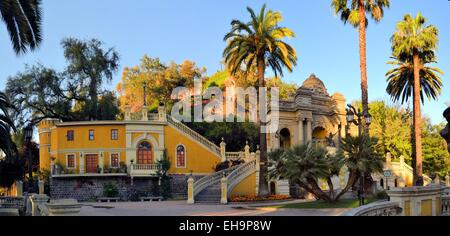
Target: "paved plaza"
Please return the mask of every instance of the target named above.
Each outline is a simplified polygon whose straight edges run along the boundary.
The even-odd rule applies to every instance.
[[[223,205],[202,205],[198,204],[192,205],[187,204],[186,201],[166,201],[162,202],[130,202],[108,203],[84,203],[80,213],[81,216],[339,216],[350,209],[279,209],[266,206],[255,207],[252,205],[239,205],[235,204]]]

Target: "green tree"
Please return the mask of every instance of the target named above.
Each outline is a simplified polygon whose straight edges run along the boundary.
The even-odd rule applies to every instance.
[[[403,94],[403,98],[411,97],[411,90],[413,97],[413,120],[414,134],[413,157],[414,179],[414,185],[423,186],[422,149],[421,118],[420,101],[423,100],[423,92],[429,97],[435,98],[440,92],[441,83],[438,74],[441,71],[423,69],[425,64],[435,59],[434,53],[437,48],[438,38],[438,32],[437,28],[431,25],[425,26],[426,20],[420,13],[414,18],[408,14],[397,24],[396,31],[391,39],[392,45],[393,56],[401,61],[401,67],[397,68],[403,72],[394,71],[388,72],[388,79],[395,88],[387,92],[394,92],[390,94],[394,99],[399,98],[399,94]],[[395,81],[403,81],[396,86]]]
[[[384,8],[389,8],[390,4],[390,0],[379,0],[375,1],[371,0],[332,0],[331,7],[333,8],[336,15],[340,15],[341,20],[346,24],[348,22],[353,26],[359,30],[359,41],[360,63],[361,80],[362,102],[364,115],[368,110],[368,87],[366,55],[366,29],[368,25],[367,13],[377,22],[381,21],[384,15]],[[365,126],[366,133],[368,133],[368,126]]]
[[[62,46],[64,50],[64,55],[69,64],[66,71],[73,79],[79,81],[80,84],[88,84],[87,89],[88,87],[87,93],[90,99],[86,102],[89,112],[90,120],[99,120],[100,115],[98,107],[98,99],[101,92],[101,87],[104,82],[110,82],[114,73],[116,72],[119,66],[119,54],[112,48],[106,49],[102,49],[103,43],[96,39],[94,39],[87,41],[83,41],[73,38],[67,38],[62,41]]]
[[[439,133],[445,126],[445,124],[431,125],[429,121],[423,128],[423,166],[424,172],[430,176],[437,174],[443,179],[450,171],[450,157],[447,150],[447,145],[444,139],[443,140]]]
[[[75,75],[72,68],[77,67],[68,59],[69,65],[65,71],[58,72],[53,69],[45,67],[39,64],[31,66],[27,66],[23,72],[19,72],[14,76],[8,78],[5,90],[6,95],[11,98],[12,103],[16,109],[12,115],[14,119],[16,126],[20,127],[28,123],[36,124],[44,118],[53,118],[60,119],[64,121],[80,121],[93,119],[92,106],[92,100],[90,96],[91,84],[86,82],[86,79]],[[99,87],[95,92],[98,99],[94,99],[97,112],[95,116],[97,120],[114,120],[119,112],[118,105],[118,100],[116,96],[113,92],[103,90]],[[87,67],[97,68],[98,62],[93,62],[91,66],[89,61],[82,64]]]
[[[411,150],[412,148],[410,140],[410,128],[412,124],[410,113],[406,110],[397,105],[389,105],[382,101],[374,101],[369,104],[370,112],[372,116],[372,121],[370,131],[370,136],[375,137],[378,139],[377,151],[383,154],[390,153],[395,157],[404,156],[407,160],[411,161]]]
[[[13,107],[8,98],[4,93],[0,92],[0,149],[5,155],[4,159],[9,160],[15,158],[17,155],[17,149],[15,144],[11,138],[11,132],[15,130],[15,126],[13,122],[9,116],[9,110],[13,108]]]
[[[23,173],[23,162],[19,158],[17,147],[13,141],[11,137],[11,133],[16,130],[15,126],[13,122],[9,116],[9,110],[13,108],[8,98],[5,94],[0,92],[0,187],[10,187],[14,182],[16,180],[21,178]]]
[[[271,178],[278,178],[287,179],[313,194],[317,198],[329,202],[337,202],[347,192],[353,187],[363,172],[368,175],[382,171],[383,163],[382,157],[376,152],[375,148],[376,140],[365,135],[362,138],[362,144],[360,147],[359,138],[349,136],[343,139],[341,146],[343,150],[334,156],[330,155],[327,150],[318,146],[308,144],[295,146],[289,149],[278,149],[269,153],[269,163],[271,167],[269,173]],[[336,177],[344,166],[349,170],[349,178],[345,188],[336,195],[332,181],[332,177]],[[325,179],[328,185],[328,191],[320,188],[318,180]]]
[[[154,58],[144,55],[139,65],[132,67],[126,67],[122,75],[122,79],[116,88],[119,94],[120,107],[123,111],[126,106],[130,106],[132,111],[135,112],[141,109],[144,103],[143,98],[143,86],[145,86],[147,91],[146,102],[150,110],[157,108],[159,102],[163,102],[169,109],[173,105],[173,101],[171,98],[171,94],[174,88],[180,86],[190,88],[192,88],[195,79],[202,79],[207,69],[197,67],[194,62],[187,60],[180,64],[173,62],[167,64],[163,62],[158,58]]]
[[[270,10],[266,11],[266,4],[261,9],[258,15],[249,6],[247,9],[251,17],[250,21],[246,23],[238,20],[231,21],[231,31],[225,35],[224,40],[228,42],[223,54],[226,64],[232,75],[236,74],[244,66],[249,69],[256,64],[258,81],[260,89],[265,87],[265,74],[266,66],[268,66],[274,71],[276,76],[279,74],[283,77],[283,67],[286,67],[290,72],[297,63],[297,55],[295,49],[282,40],[295,36],[294,32],[288,28],[279,26],[282,19],[281,13]],[[260,136],[261,162],[259,186],[259,195],[268,195],[268,186],[266,178],[267,174],[267,157],[267,143],[266,136],[261,127],[265,125],[262,121],[257,121],[260,128]]]
[[[2,21],[6,24],[8,34],[9,34],[11,43],[16,54],[28,52],[28,49],[33,50],[39,46],[42,40],[41,23],[41,0],[30,0],[26,1],[20,0],[0,0],[0,13]]]

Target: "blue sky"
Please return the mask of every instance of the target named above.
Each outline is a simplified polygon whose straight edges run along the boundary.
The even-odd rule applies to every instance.
[[[259,9],[265,1],[269,8],[281,12],[284,17],[283,25],[292,28],[298,36],[288,41],[297,49],[299,64],[292,73],[286,73],[284,80],[300,84],[313,72],[325,83],[330,93],[341,92],[351,101],[360,98],[358,35],[357,30],[348,25],[344,25],[333,13],[330,7],[330,0],[311,1],[307,0],[229,0],[225,1],[213,0],[167,0],[163,1],[151,0],[79,0],[75,1],[61,0],[47,0],[43,2],[44,20],[43,24],[44,38],[43,44],[37,51],[18,57],[13,53],[4,25],[0,23],[0,89],[4,89],[6,78],[24,69],[25,65],[39,62],[46,66],[61,70],[65,67],[60,41],[65,37],[74,37],[84,39],[97,38],[105,42],[107,47],[114,47],[121,55],[121,67],[137,65],[144,54],[167,61],[173,60],[179,63],[186,59],[195,61],[197,65],[208,69],[208,74],[212,74],[221,68],[222,53],[225,43],[221,40],[230,27],[229,22],[234,18],[245,20],[249,18],[245,7],[250,6]],[[434,25],[440,29],[439,61],[438,65],[446,74],[443,78],[445,87],[438,102],[426,102],[423,112],[435,123],[443,121],[442,112],[446,107],[445,102],[450,101],[450,82],[447,78],[450,73],[450,29],[448,25],[450,2],[446,0],[391,0],[391,8],[386,10],[384,20],[379,23],[370,22],[367,34],[369,94],[370,100],[380,99],[387,100],[385,74],[391,67],[386,64],[390,55],[390,37],[395,29],[395,24],[407,13],[415,14],[420,11]],[[122,69],[120,69],[112,83],[105,86],[113,88],[120,79]]]

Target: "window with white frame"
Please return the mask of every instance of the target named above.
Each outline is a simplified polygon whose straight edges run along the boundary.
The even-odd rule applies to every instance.
[[[113,153],[109,156],[111,157],[110,162],[111,168],[119,168],[120,158],[118,153]]]
[[[73,154],[68,154],[67,156],[66,165],[68,169],[75,169],[75,164],[76,160],[75,159],[75,155]]]
[[[176,166],[179,168],[186,168],[186,153],[185,146],[183,145],[178,145],[176,149]]]

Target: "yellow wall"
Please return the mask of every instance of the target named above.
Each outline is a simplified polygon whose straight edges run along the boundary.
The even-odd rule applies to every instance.
[[[76,169],[70,169],[70,172],[79,173],[80,159],[80,153],[83,152],[86,154],[99,154],[98,150],[103,150],[104,165],[105,169],[110,167],[110,151],[107,149],[115,149],[124,150],[126,145],[125,125],[85,125],[63,126],[55,126],[55,122],[50,122],[45,120],[39,124],[39,129],[50,129],[52,133],[40,132],[39,141],[43,148],[40,149],[40,168],[49,170],[50,168],[51,157],[55,158],[55,162],[60,164],[66,168],[67,161],[66,158],[68,154],[74,154],[76,157]],[[113,151],[113,153],[119,153],[120,157],[120,162],[125,162],[126,158],[126,151]],[[118,130],[118,140],[111,140],[111,130],[116,129]],[[67,131],[72,130],[74,131],[74,141],[67,141]],[[89,130],[94,130],[94,140],[89,140]],[[51,144],[50,148],[50,152],[49,154],[47,144]],[[85,150],[87,149],[97,150],[90,152]]]
[[[220,158],[214,154],[202,145],[185,136],[184,134],[177,130],[169,126],[164,126],[165,140],[165,145],[167,150],[167,154],[169,159],[171,163],[171,167],[168,173],[187,174],[192,170],[194,174],[198,174],[209,173],[214,172],[214,169],[217,164],[220,163]],[[180,143],[186,147],[186,168],[176,168],[176,148]]]
[[[110,167],[110,152],[120,152],[120,162],[126,162],[126,124],[91,124],[88,122],[74,125],[58,125],[43,123],[40,128],[47,128],[52,131],[49,137],[47,133],[40,134],[40,144],[51,144],[50,149],[51,153],[45,153],[45,149],[41,149],[41,168],[46,169],[50,169],[51,157],[56,158],[55,162],[60,164],[66,166],[66,158],[68,154],[76,154],[76,168],[70,171],[75,173],[79,173],[80,159],[80,153],[89,154],[101,154],[98,152],[103,151],[103,157],[105,169]],[[171,163],[170,174],[189,174],[192,170],[194,174],[205,174],[214,172],[214,168],[221,161],[220,157],[202,145],[171,126],[164,125],[164,145]],[[184,145],[186,152],[186,168],[177,168],[176,163],[176,147],[180,144]],[[132,143],[143,135],[143,132],[139,131],[131,134]],[[111,140],[111,129],[118,129],[118,140]],[[67,131],[74,130],[74,141],[67,141]],[[158,141],[160,133],[149,133],[153,139]],[[94,140],[89,140],[89,130],[94,130]]]
[[[242,196],[255,195],[256,193],[256,173],[253,173],[242,181],[232,190],[231,197]]]
[[[51,146],[50,148],[51,140],[51,130],[54,126],[57,121],[58,120],[50,119],[46,119],[42,121],[38,124],[39,139],[40,147],[39,153],[40,151],[39,159],[40,157],[40,169],[43,170],[49,170],[50,168],[50,152]]]
[[[404,215],[407,216],[411,216],[411,203],[408,199],[408,201],[405,201],[404,204]]]
[[[125,134],[125,125],[84,125],[82,126],[68,126],[58,127],[58,149],[77,149],[81,148],[85,149],[94,148],[102,149],[111,148],[125,148],[126,137]],[[111,129],[117,129],[119,133],[118,136],[118,140],[111,140]],[[68,141],[66,136],[68,130],[74,130],[74,141]],[[89,130],[94,130],[94,140],[89,140]]]
[[[429,200],[422,200],[421,205],[421,216],[432,216],[432,201],[431,199]]]

